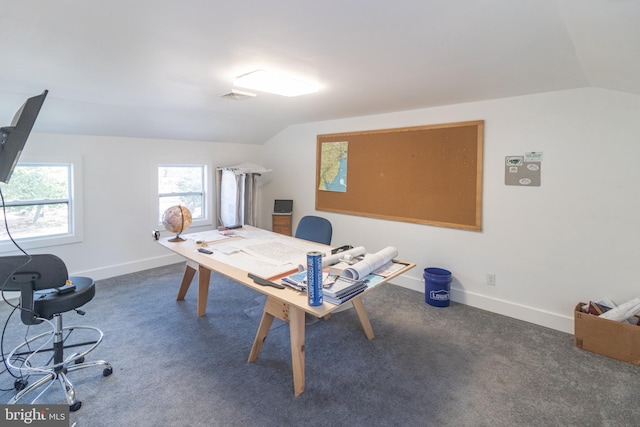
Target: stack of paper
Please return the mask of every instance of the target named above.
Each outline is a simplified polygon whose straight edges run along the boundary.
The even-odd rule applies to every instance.
[[[327,288],[323,289],[323,295],[324,301],[338,305],[352,298],[367,289],[367,283],[363,280],[353,280],[343,277],[339,277],[334,284]]]
[[[398,254],[397,249],[393,247],[388,247],[374,254],[366,254],[364,247],[357,247],[350,250],[337,254],[323,257],[323,300],[329,303],[339,305],[349,300],[365,290],[378,284],[399,271],[406,265],[392,261]],[[307,271],[303,271],[281,278],[281,283],[302,292],[307,290]],[[343,268],[335,268],[339,265],[343,265]]]
[[[306,291],[307,287],[307,271],[302,271],[281,279],[282,284],[286,285],[300,291]]]

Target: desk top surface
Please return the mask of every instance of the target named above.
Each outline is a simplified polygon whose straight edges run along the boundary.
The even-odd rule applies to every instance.
[[[297,291],[291,288],[279,289],[269,286],[260,286],[247,276],[249,272],[280,284],[279,278],[297,271],[299,264],[306,265],[306,253],[312,251],[329,253],[332,247],[248,226],[222,233],[216,230],[182,235],[183,241],[171,242],[169,237],[160,239],[159,243],[165,247],[200,266],[219,273],[259,292],[275,298],[287,304],[293,305],[317,317],[323,317],[341,306],[325,302],[322,306],[314,307],[308,305],[306,292]],[[387,277],[375,287],[398,276],[415,267],[415,263],[401,262],[405,266]],[[214,253],[208,254],[197,252],[202,246]],[[365,293],[376,288],[369,288]]]

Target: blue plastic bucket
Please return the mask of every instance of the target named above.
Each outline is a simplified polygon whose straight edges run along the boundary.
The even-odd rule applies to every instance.
[[[425,302],[432,306],[441,307],[448,307],[450,300],[450,286],[452,279],[452,275],[450,271],[444,269],[431,267],[433,268],[424,268],[425,294]]]

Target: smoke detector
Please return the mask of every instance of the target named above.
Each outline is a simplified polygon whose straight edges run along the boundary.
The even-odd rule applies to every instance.
[[[226,99],[239,100],[243,100],[256,97],[256,94],[239,90],[235,89],[232,90],[232,91],[222,95],[221,97]]]

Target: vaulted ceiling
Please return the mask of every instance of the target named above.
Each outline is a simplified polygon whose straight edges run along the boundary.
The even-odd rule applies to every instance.
[[[584,87],[601,87],[640,95],[640,1],[634,0],[252,0],[217,1],[213,0],[136,0],[84,1],[0,0],[0,125],[7,126],[23,100],[46,89],[50,91],[33,132],[119,136],[260,144],[291,124],[389,112]],[[234,77],[256,69],[271,69],[318,82],[322,89],[314,94],[293,98],[261,93],[253,99],[233,100],[221,97],[232,90]]]

